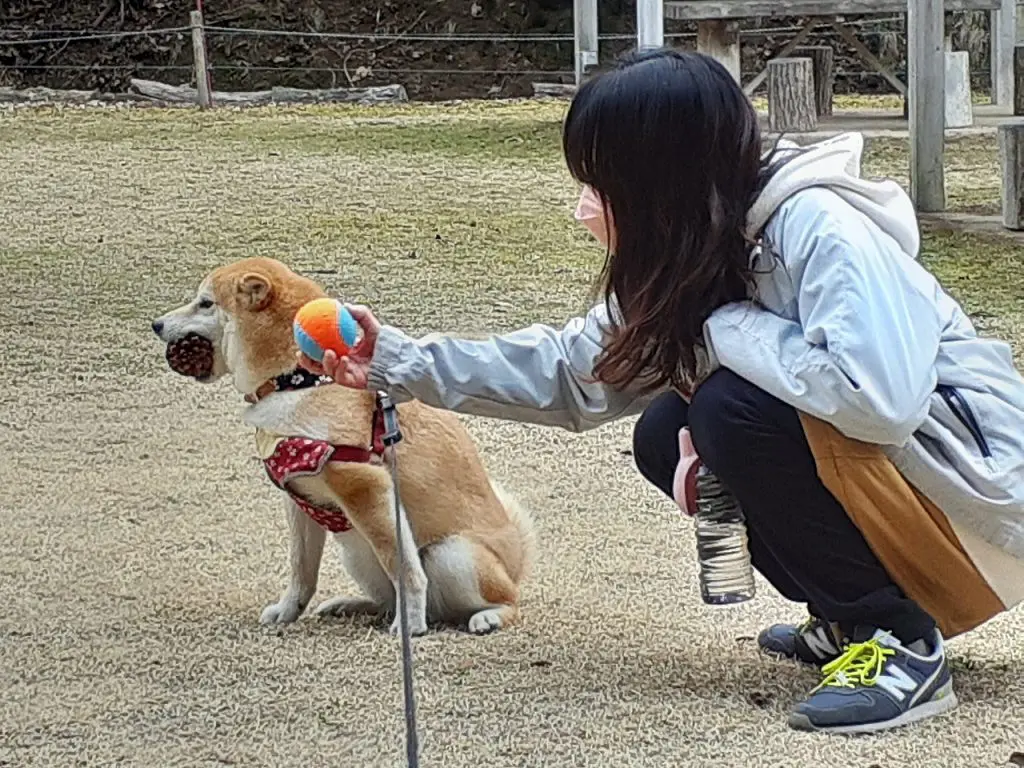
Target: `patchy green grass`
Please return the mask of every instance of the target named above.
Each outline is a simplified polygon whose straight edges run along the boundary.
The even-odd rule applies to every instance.
[[[947,140],[945,159],[945,172],[948,206],[951,211],[992,214],[999,211],[1000,177],[997,143],[995,135],[973,135]],[[865,175],[889,177],[895,179],[905,186],[910,182],[906,139],[874,138],[867,142],[864,170]]]
[[[405,322],[427,329],[441,320],[458,328],[557,317],[578,310],[601,255],[569,217],[577,192],[561,161],[559,130],[566,107],[562,101],[516,103],[196,111],[188,110],[28,110],[0,117],[1,201],[13,223],[0,234],[8,271],[29,262],[36,277],[40,254],[49,253],[54,264],[105,263],[110,269],[94,290],[118,293],[131,284],[131,303],[118,302],[116,312],[125,317],[169,288],[161,278],[140,282],[139,261],[146,260],[149,278],[167,277],[176,287],[215,263],[249,254],[273,254],[319,273],[332,288],[382,305]],[[949,196],[954,210],[991,210],[996,205],[998,174],[994,137],[973,137],[950,141],[947,164]],[[900,139],[873,139],[866,145],[865,174],[907,180],[906,142]]]
[[[153,312],[184,295],[205,270],[226,260],[257,254],[276,256],[316,273],[329,288],[349,297],[374,303],[390,319],[417,330],[479,331],[541,320],[556,322],[582,309],[602,255],[570,215],[577,191],[561,160],[559,131],[566,104],[547,102],[195,112],[190,110],[27,110],[0,117],[0,205],[12,223],[0,232],[4,276],[15,284],[82,290],[84,307],[95,303],[104,318],[123,320]],[[996,206],[997,172],[993,137],[970,137],[949,143],[947,178],[952,207],[984,211]],[[907,155],[903,139],[869,140],[864,173],[906,181]],[[976,260],[964,242],[931,238],[938,270],[953,273]],[[1012,283],[993,265],[992,247],[978,245],[979,280],[990,274],[995,295]]]
[[[947,290],[958,299],[975,322],[980,332],[1006,339],[1014,345],[1018,365],[1024,365],[1024,263],[1019,246],[1009,243],[988,240],[964,234],[938,233],[925,237],[922,250],[922,260],[939,278]]]
[[[375,305],[385,318],[414,332],[501,330],[537,321],[557,323],[583,310],[603,254],[570,215],[578,193],[561,160],[559,131],[566,104],[544,101],[517,103],[212,111],[172,110],[32,110],[0,116],[0,208],[10,223],[0,230],[1,276],[15,288],[13,301],[0,311],[0,326],[15,334],[41,294],[76,295],[73,316],[103,358],[129,368],[137,352],[117,343],[123,322],[138,323],[186,297],[204,272],[219,263],[250,255],[271,255],[314,273],[330,291]],[[1019,284],[1010,250],[967,238],[931,237],[925,244],[939,273],[977,302],[1000,302],[994,315],[1014,317],[1015,303],[1007,298]],[[994,138],[982,136],[951,141],[946,164],[951,207],[984,212],[996,209],[998,175]],[[904,139],[873,139],[868,141],[863,172],[907,182],[907,157]],[[7,354],[36,369],[46,363],[16,343]],[[51,308],[61,317],[72,305],[54,295]],[[1019,322],[994,318],[988,324],[1017,332]],[[34,331],[55,344],[62,334],[43,326]]]

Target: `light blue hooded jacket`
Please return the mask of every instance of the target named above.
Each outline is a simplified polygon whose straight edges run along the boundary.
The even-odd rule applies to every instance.
[[[943,510],[966,551],[1007,607],[1024,600],[1024,383],[1006,343],[979,337],[964,311],[917,261],[920,242],[916,216],[911,201],[895,181],[875,182],[859,178],[863,139],[859,134],[845,134],[796,152],[773,176],[748,213],[748,230],[766,245],[755,251],[757,301],[723,305],[706,321],[702,377],[722,365],[803,412],[828,422],[850,438],[881,445],[905,479]],[[607,310],[602,303],[560,329],[539,325],[481,341],[432,336],[416,340],[389,326],[382,329],[371,364],[370,387],[389,392],[396,401],[414,398],[433,406],[463,413],[583,430],[639,413],[657,393],[641,396],[591,382],[593,367],[601,349]]]

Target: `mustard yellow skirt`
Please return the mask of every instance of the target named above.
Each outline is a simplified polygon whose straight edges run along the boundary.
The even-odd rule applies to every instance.
[[[944,513],[907,483],[879,446],[849,439],[826,422],[801,414],[803,427],[816,462],[819,477],[844,508],[890,575],[903,591],[934,618],[944,636],[950,638],[970,630],[1004,611],[1006,607],[967,554]]]

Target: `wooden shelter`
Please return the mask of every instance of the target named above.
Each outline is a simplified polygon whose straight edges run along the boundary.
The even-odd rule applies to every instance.
[[[896,90],[907,98],[911,149],[911,194],[920,212],[945,210],[943,155],[945,120],[945,11],[988,11],[991,15],[991,51],[992,101],[1009,112],[1014,104],[1014,49],[1016,41],[1017,0],[914,0],[637,0],[637,41],[639,47],[662,47],[665,19],[696,21],[698,29],[697,49],[720,60],[740,83],[740,20],[769,17],[799,17],[807,20],[776,56],[787,57],[809,38],[815,25],[828,22],[871,68],[879,72]],[[908,75],[906,84],[888,69],[863,45],[845,19],[848,15],[889,14],[906,12],[908,33]],[[575,64],[577,84],[599,61],[598,0],[574,0]],[[742,85],[750,95],[767,77],[767,68]]]

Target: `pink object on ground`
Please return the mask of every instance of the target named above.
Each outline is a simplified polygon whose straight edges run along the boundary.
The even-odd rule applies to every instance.
[[[701,465],[688,428],[683,427],[679,432],[680,461],[675,471],[673,486],[673,497],[683,513],[689,516],[696,515],[696,481],[697,473]]]

